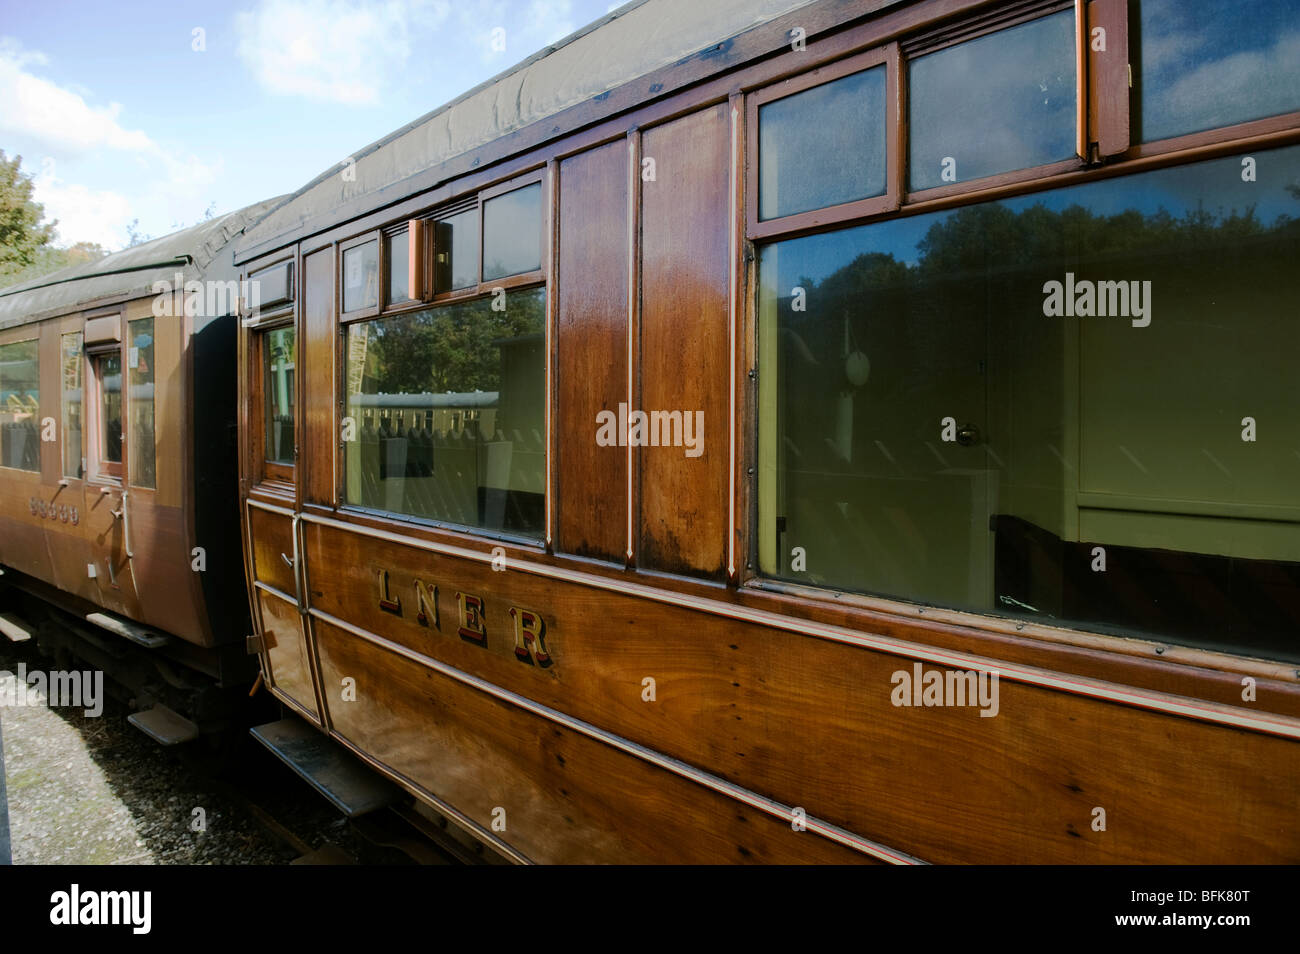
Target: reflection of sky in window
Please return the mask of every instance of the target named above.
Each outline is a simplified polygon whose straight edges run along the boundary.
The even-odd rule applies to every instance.
[[[1002,200],[998,204],[1018,214],[1038,204],[1056,213],[1078,204],[1098,216],[1111,216],[1131,210],[1152,216],[1162,209],[1177,219],[1199,209],[1219,217],[1243,214],[1253,205],[1257,221],[1270,226],[1282,215],[1300,218],[1300,199],[1287,191],[1288,186],[1300,189],[1300,146],[1250,153],[1256,161],[1257,182],[1242,182],[1241,155],[1119,178],[1108,179]],[[918,245],[932,227],[957,214],[958,210],[947,210],[824,233],[782,243],[778,261],[779,275],[769,269],[761,271],[762,282],[770,294],[774,280],[786,296],[793,284],[806,279],[819,282],[861,253],[884,253],[913,266],[919,259]]]
[[[957,182],[1071,158],[1075,153],[1076,106],[1073,14],[1064,11],[917,58],[909,66],[910,187],[918,190],[942,185],[941,164],[945,157],[955,158]]]
[[[1141,0],[1137,39],[1131,44],[1140,139],[1148,142],[1300,109],[1300,4],[1292,0]]]
[[[815,209],[885,193],[886,182],[885,68],[874,67],[766,104],[759,110],[760,217],[766,219]]]

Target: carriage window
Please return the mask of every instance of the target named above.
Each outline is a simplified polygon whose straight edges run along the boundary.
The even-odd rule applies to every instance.
[[[128,411],[130,423],[131,471],[131,485],[156,489],[156,474],[154,374],[154,318],[146,318],[128,322],[128,348],[127,357],[129,386]]]
[[[1129,20],[1137,35],[1130,38],[1137,140],[1150,142],[1275,115],[1300,109],[1300,6],[1292,0],[1252,0],[1226,4],[1218,0],[1139,0],[1137,17]]]
[[[61,339],[62,426],[63,468],[62,472],[65,477],[80,478],[84,476],[85,462],[82,452],[83,373],[83,335],[79,333],[64,334]]]
[[[265,459],[271,463],[293,466],[295,459],[295,334],[293,327],[283,327],[266,332],[262,336],[263,388]]]
[[[759,217],[765,220],[884,194],[886,187],[886,151],[885,68],[874,67],[762,105],[759,110]]]
[[[346,413],[355,423],[355,438],[344,445],[346,501],[352,505],[461,525],[538,536],[543,532],[545,457],[543,406],[545,401],[544,288],[507,292],[504,311],[493,308],[495,296],[349,325],[346,346]]]
[[[919,57],[909,63],[909,184],[914,191],[942,186],[1072,158],[1076,149],[1076,74],[1073,13],[1063,11]]]
[[[39,384],[38,341],[30,340],[0,345],[0,465],[23,470],[36,471],[40,470]]]
[[[389,237],[387,241],[388,259],[388,304],[395,304],[410,301],[409,290],[410,263],[409,258],[409,233],[404,230]]]
[[[472,209],[435,221],[435,292],[439,293],[476,286],[478,282],[479,262],[478,248],[479,244],[478,209]]]
[[[371,241],[343,251],[343,300],[345,312],[352,312],[376,306],[378,302],[378,241]]]
[[[541,184],[536,183],[487,200],[483,204],[483,280],[487,281],[538,270],[541,265]]]
[[[121,477],[124,454],[124,445],[122,387],[122,359],[120,349],[95,355],[91,362],[98,392],[97,428],[98,469],[103,475]]]
[[[1294,266],[1300,259],[1300,146],[1254,153],[1258,181],[1242,182],[1239,155],[768,244],[761,249],[758,300],[760,364],[759,460],[760,564],[763,573],[805,583],[1281,659],[1300,660],[1300,392],[1295,384],[1300,325],[1295,319]]]

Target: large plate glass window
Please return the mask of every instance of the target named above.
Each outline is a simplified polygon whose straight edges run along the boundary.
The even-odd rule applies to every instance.
[[[1064,10],[910,59],[908,67],[908,97],[909,185],[912,190],[924,190],[1071,159],[1077,150],[1077,76],[1074,13]]]
[[[1300,259],[1300,146],[1254,151],[1258,179],[1244,183],[1239,155],[767,244],[759,258],[759,560],[762,573],[797,582],[1275,658],[1300,660],[1300,388],[1295,387],[1300,325],[1295,319],[1294,266]]]
[[[1300,5],[1293,0],[1140,0],[1130,6],[1130,53],[1133,58],[1136,139],[1149,142],[1300,110]]]
[[[545,288],[529,288],[348,325],[345,347],[346,414],[356,423],[355,439],[344,444],[345,500],[352,505],[459,525],[536,537],[542,535],[545,480],[544,408],[545,396]]]
[[[0,345],[0,466],[31,471],[40,470],[40,416],[38,342],[34,339]]]

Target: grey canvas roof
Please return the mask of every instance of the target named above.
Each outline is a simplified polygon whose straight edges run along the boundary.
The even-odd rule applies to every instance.
[[[716,46],[748,30],[817,1],[813,0],[643,0],[624,6],[441,107],[350,156],[355,164],[347,168],[345,158],[289,197],[237,242],[237,257],[263,252],[313,230],[327,212],[351,206],[360,214],[387,203],[380,191],[420,172],[434,168],[505,135]],[[844,20],[891,5],[899,0],[874,0],[844,11]]]
[[[0,329],[78,310],[84,304],[111,297],[134,298],[151,294],[154,281],[173,280],[178,270],[186,281],[202,277],[223,280],[237,278],[230,247],[231,240],[284,198],[278,197],[212,219],[192,227],[108,255],[96,261],[70,267],[0,290]]]

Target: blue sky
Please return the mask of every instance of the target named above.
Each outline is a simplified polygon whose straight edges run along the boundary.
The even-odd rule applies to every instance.
[[[613,0],[241,0],[228,4],[118,0],[107,3],[58,0],[0,0],[0,150],[23,156],[23,169],[36,178],[36,198],[59,223],[56,245],[92,240],[114,250],[127,244],[127,226],[138,217],[140,232],[156,237],[200,220],[209,207],[219,214],[292,190],[359,149],[621,5]]]

